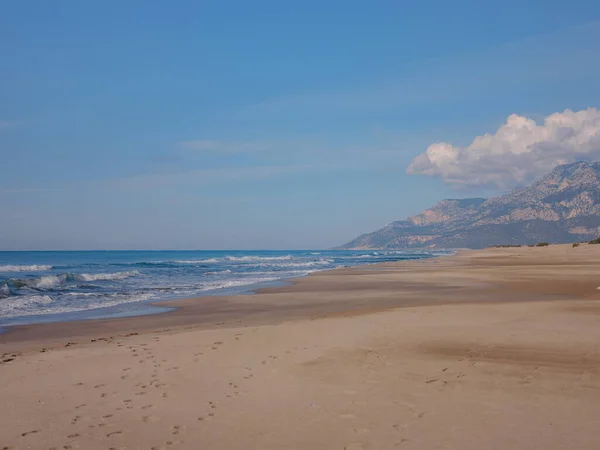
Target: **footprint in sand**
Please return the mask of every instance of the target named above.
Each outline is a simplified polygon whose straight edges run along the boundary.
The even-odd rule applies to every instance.
[[[29,435],[38,433],[41,431],[39,430],[33,430],[29,431],[22,433],[21,434],[22,437],[25,437]]]
[[[144,423],[154,423],[160,421],[160,419],[156,416],[144,416],[143,415],[142,420]]]

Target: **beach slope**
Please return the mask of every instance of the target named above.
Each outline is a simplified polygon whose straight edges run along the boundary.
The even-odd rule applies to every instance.
[[[191,299],[168,303],[180,307],[174,312],[143,317],[17,327],[0,336],[2,358],[0,366],[0,448],[13,449],[353,449],[600,449],[600,275],[600,245],[560,246],[465,251],[455,256],[336,270],[312,275],[282,288],[269,288],[256,295]]]

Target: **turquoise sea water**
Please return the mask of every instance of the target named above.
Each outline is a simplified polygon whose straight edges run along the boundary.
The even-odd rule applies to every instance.
[[[160,299],[164,300],[205,295],[228,295],[247,291],[318,271],[340,267],[410,259],[420,259],[447,253],[443,251],[316,251],[104,251],[54,252],[0,252],[0,326],[30,323],[145,314],[160,312],[165,309],[148,306],[149,302]]]

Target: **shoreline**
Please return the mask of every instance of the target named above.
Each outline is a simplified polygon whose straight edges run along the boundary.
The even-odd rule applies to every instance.
[[[217,296],[249,295],[265,287],[278,287],[314,272],[333,270],[340,267],[370,266],[378,263],[396,260],[413,259],[414,251],[407,250],[368,254],[324,251],[316,253],[305,251],[265,251],[255,252],[223,251],[186,255],[179,252],[161,252],[161,258],[143,256],[136,252],[128,258],[121,255],[111,262],[110,258],[99,264],[104,270],[99,271],[84,264],[78,269],[79,260],[73,260],[72,252],[66,252],[66,257],[36,257],[31,260],[48,264],[32,265],[28,264],[1,266],[7,269],[47,269],[51,271],[37,274],[32,278],[6,278],[0,289],[8,289],[7,303],[2,302],[4,308],[8,309],[7,317],[0,319],[0,334],[14,326],[102,319],[112,319],[162,313],[172,308],[154,304],[195,298]],[[28,294],[18,295],[9,290],[21,283],[28,286],[39,281],[40,286],[57,284],[61,289],[56,297],[42,290],[33,303],[42,302],[42,308],[37,310],[27,306]],[[130,277],[133,281],[122,290],[114,286],[85,286],[84,293],[74,290],[78,285],[70,286],[70,282],[82,279],[118,280]],[[416,258],[426,258],[450,252],[444,250],[437,252],[423,251],[416,253]],[[99,295],[103,292],[109,300],[107,306],[95,299],[94,294]],[[172,268],[175,273],[183,273],[171,279],[163,266]],[[92,296],[91,304],[81,303],[78,293],[85,297]],[[21,302],[26,306],[19,316],[18,308]],[[114,295],[123,297],[120,302],[111,300]],[[49,307],[45,309],[45,300],[52,301]],[[189,287],[195,283],[200,283],[195,290]],[[71,296],[75,296],[75,303],[70,301]],[[94,253],[101,261],[103,256]],[[128,300],[129,294],[135,298]],[[124,264],[119,258],[126,259]]]
[[[520,450],[577,448],[595,450],[600,447],[600,333],[599,246],[557,246],[543,248],[489,249],[445,257],[319,272],[282,287],[262,289],[258,294],[181,300],[177,311],[152,316],[34,325],[0,337],[0,395],[6,408],[0,409],[0,442],[8,448],[195,450],[304,449],[374,450],[394,447],[405,450],[510,448]]]
[[[45,348],[56,347],[76,340],[85,339],[107,332],[124,334],[128,332],[147,333],[166,327],[182,328],[196,325],[201,329],[215,328],[225,324],[220,316],[211,320],[201,316],[205,307],[211,315],[219,311],[219,304],[224,305],[229,298],[251,314],[263,313],[247,307],[249,297],[254,299],[258,296],[289,293],[296,286],[308,278],[350,270],[394,270],[395,264],[410,263],[417,263],[435,259],[447,258],[456,256],[465,249],[449,255],[442,255],[413,260],[405,260],[336,268],[313,272],[304,276],[277,280],[270,283],[279,285],[247,289],[237,294],[215,295],[203,295],[195,297],[183,297],[171,299],[151,300],[144,302],[150,308],[163,309],[161,311],[110,318],[94,318],[1,326],[0,345],[7,344],[15,345],[9,351],[25,351],[41,347],[45,340]],[[248,322],[262,325],[275,323],[279,320],[294,320],[316,317],[310,316],[273,318],[275,321],[265,318]],[[194,316],[187,316],[190,311]]]
[[[495,263],[500,267],[507,264],[501,260],[507,258],[543,255],[544,248],[521,247],[478,250],[462,250],[454,254],[416,260],[407,260],[333,269],[312,273],[304,277],[288,279],[283,286],[261,288],[241,294],[221,296],[215,295],[148,302],[152,307],[169,308],[169,311],[116,318],[94,319],[19,325],[7,327],[5,332],[0,335],[0,345],[4,352],[26,351],[78,343],[94,338],[103,338],[107,334],[149,333],[161,330],[175,331],[186,329],[213,329],[276,324],[280,322],[331,317],[350,314],[359,315],[401,308],[450,304],[479,303],[483,294],[486,303],[533,301],[563,299],[571,290],[557,293],[543,287],[555,284],[552,276],[548,276],[546,282],[520,293],[514,289],[519,280],[499,279],[483,274],[476,283],[468,273],[468,269],[486,269],[480,264],[488,258],[496,259]],[[315,295],[349,293],[344,299],[337,298],[320,301]],[[569,252],[570,244],[550,246]],[[437,280],[430,277],[431,270],[438,272]],[[583,247],[577,250],[580,256],[585,251]],[[595,255],[594,246],[590,246],[591,253]],[[368,299],[361,294],[372,295]]]

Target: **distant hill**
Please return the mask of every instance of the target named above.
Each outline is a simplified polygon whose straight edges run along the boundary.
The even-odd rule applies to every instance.
[[[600,236],[600,162],[579,162],[555,167],[553,171],[526,187],[514,190],[502,196],[488,199],[482,198],[456,199],[443,200],[431,208],[405,220],[393,222],[380,230],[359,236],[338,249],[385,249],[415,247],[450,248],[482,248],[492,245],[533,244],[542,241],[557,243],[591,240]]]

